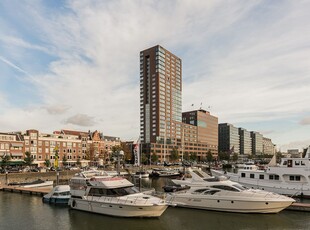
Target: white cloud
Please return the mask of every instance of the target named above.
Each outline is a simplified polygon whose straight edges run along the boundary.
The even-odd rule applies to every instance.
[[[133,139],[139,136],[139,51],[154,45],[160,44],[181,58],[183,62],[183,110],[190,110],[193,103],[198,107],[202,102],[204,108],[210,107],[211,113],[219,117],[219,121],[232,123],[263,122],[274,120],[297,119],[302,114],[310,112],[308,104],[310,100],[309,88],[310,84],[309,50],[310,28],[306,22],[309,18],[307,2],[298,3],[267,4],[255,1],[242,2],[208,1],[69,1],[64,9],[51,12],[41,2],[17,4],[18,10],[25,15],[23,22],[30,25],[39,44],[11,33],[0,36],[2,40],[18,47],[31,49],[56,56],[44,73],[31,74],[37,79],[34,84],[41,95],[43,104],[30,111],[19,110],[18,116],[23,116],[36,120],[26,124],[36,126],[44,132],[46,128],[45,121],[49,122],[48,130],[66,128],[89,129],[93,127],[107,134]],[[13,122],[19,119],[14,113],[8,111],[3,117],[9,118],[5,127],[12,129],[23,122]],[[68,118],[68,111],[79,116]],[[63,128],[62,120],[67,122]]]
[[[310,117],[307,117],[303,118],[300,122],[301,125],[310,125]]]
[[[77,114],[73,116],[68,118],[65,122],[65,124],[72,124],[74,125],[87,127],[92,126],[96,123],[94,120],[94,118],[89,116],[85,114]]]

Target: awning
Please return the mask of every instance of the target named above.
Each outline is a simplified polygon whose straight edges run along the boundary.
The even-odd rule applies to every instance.
[[[12,147],[23,147],[23,143],[13,143],[15,142],[11,143]]]
[[[23,161],[10,161],[5,164],[2,164],[4,163],[0,162],[0,165],[22,165],[26,163]]]
[[[11,153],[12,156],[23,156],[23,153],[19,152],[15,152],[17,153]]]

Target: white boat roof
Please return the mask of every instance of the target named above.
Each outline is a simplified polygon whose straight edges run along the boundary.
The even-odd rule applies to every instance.
[[[88,170],[90,171],[86,171],[80,172],[75,174],[75,177],[90,178],[96,176],[109,176],[105,171],[93,170]]]
[[[124,178],[120,177],[94,177],[90,178],[89,182],[92,186],[96,186],[106,188],[113,188],[128,187],[135,186],[131,182]]]
[[[56,185],[53,189],[54,192],[59,192],[70,191],[70,186],[68,185],[58,185],[57,187]]]

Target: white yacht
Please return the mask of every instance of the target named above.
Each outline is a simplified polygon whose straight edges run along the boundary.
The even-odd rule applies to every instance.
[[[310,198],[310,147],[308,147],[306,154],[304,158],[282,158],[280,164],[276,165],[275,156],[274,156],[268,165],[265,170],[260,170],[256,168],[249,168],[239,169],[237,173],[233,173],[225,172],[217,170],[211,170],[212,175],[223,175],[227,177],[231,180],[239,183],[248,187],[255,188],[287,195],[296,197],[301,196],[301,197]]]
[[[74,209],[108,215],[123,217],[159,217],[167,209],[168,205],[163,199],[141,192],[130,182],[126,179],[121,177],[114,177],[106,175],[99,175],[87,173],[87,175],[83,173],[79,173],[70,180],[70,188],[71,198],[69,201],[70,208]]]
[[[182,180],[172,180],[175,184],[189,187],[189,189],[179,191],[172,193],[167,193],[166,201],[171,205],[179,207],[183,207],[228,212],[251,213],[277,213],[289,206],[295,201],[294,199],[281,195],[256,189],[249,189],[235,182],[230,181],[223,177],[213,177],[207,176],[200,172],[201,175],[197,175],[197,173],[191,172],[192,177],[194,178]]]

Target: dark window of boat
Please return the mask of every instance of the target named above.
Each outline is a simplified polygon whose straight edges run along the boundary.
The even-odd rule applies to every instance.
[[[274,180],[274,175],[269,175],[269,180]]]
[[[250,174],[250,178],[255,178],[254,174]]]
[[[302,161],[301,160],[301,165],[305,165],[306,164]]]
[[[289,177],[290,181],[300,181],[301,177],[300,176],[296,176],[292,175]]]
[[[92,196],[102,196],[106,195],[106,190],[101,188],[91,188],[89,192],[89,195]]]
[[[274,178],[275,180],[279,180],[279,175],[275,175]]]
[[[241,173],[241,177],[245,177],[245,173]]]
[[[295,165],[298,165],[299,167],[300,163],[299,161],[295,161]]]
[[[215,185],[211,187],[216,188],[223,190],[232,191],[239,192],[239,190],[233,187],[228,186],[224,185]]]
[[[264,179],[264,175],[262,174],[260,174],[259,177],[259,179]]]
[[[218,190],[206,190],[208,191],[204,192],[204,195],[212,195],[220,191]]]
[[[139,193],[139,190],[136,188],[132,186],[130,187],[119,188],[109,189],[107,191],[107,195],[110,196],[123,196],[131,194]]]
[[[206,191],[210,191],[207,189],[198,189],[193,192],[195,193],[202,193]]]

